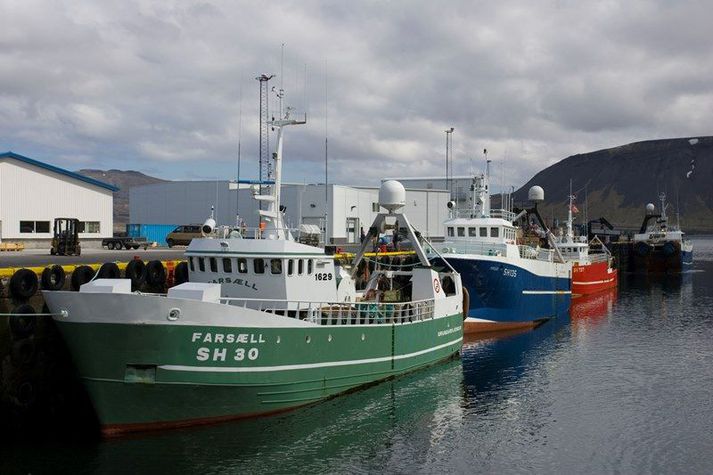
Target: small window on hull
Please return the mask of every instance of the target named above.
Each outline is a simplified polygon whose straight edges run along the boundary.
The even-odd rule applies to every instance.
[[[199,269],[200,272],[205,272],[205,261],[203,257],[199,257],[198,259]]]
[[[294,259],[289,259],[288,262],[288,268],[287,273],[289,276],[293,275],[294,271]]]
[[[270,263],[271,271],[272,274],[281,274],[282,272],[282,260],[280,259],[271,259]]]
[[[298,264],[298,275],[302,275],[304,272],[304,261],[303,259],[299,259],[297,260]]]
[[[210,258],[209,259],[210,267],[210,271],[214,273],[217,273],[218,271],[217,259],[213,257],[212,257]]]
[[[223,265],[223,271],[226,273],[232,273],[232,262],[230,258],[224,258],[222,259]]]

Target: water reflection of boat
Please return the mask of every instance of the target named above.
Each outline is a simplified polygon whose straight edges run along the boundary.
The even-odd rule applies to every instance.
[[[573,325],[584,320],[593,321],[602,319],[611,313],[613,306],[617,299],[618,293],[618,288],[613,288],[594,294],[586,295],[573,299],[570,308],[570,315]]]
[[[393,459],[404,458],[395,463],[405,472],[417,471],[428,459],[436,456],[443,446],[442,438],[450,436],[462,426],[461,360],[453,360],[313,406],[276,416],[148,434],[101,443],[95,450],[78,450],[63,440],[43,449],[43,456],[38,458],[36,446],[15,448],[13,457],[26,472],[50,472],[60,462],[66,472],[84,472],[88,466],[99,472],[111,471],[127,464],[127,454],[151,454],[151,456],[132,457],[130,465],[133,472],[164,472],[169,463],[172,471],[179,473],[282,473],[288,470],[309,473],[334,472],[336,467],[345,472],[378,471],[376,456],[387,451]],[[71,459],[66,456],[72,449],[77,452]],[[401,434],[413,434],[413,437],[400,437]]]
[[[464,341],[462,354],[465,394],[468,399],[482,404],[484,399],[498,401],[507,397],[504,390],[515,384],[530,370],[542,363],[547,363],[560,346],[560,341],[569,337],[569,318],[555,318],[547,321],[535,329],[524,329],[489,335],[468,336]],[[476,409],[486,411],[487,407]]]

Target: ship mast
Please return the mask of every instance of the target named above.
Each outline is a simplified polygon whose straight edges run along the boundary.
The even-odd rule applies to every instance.
[[[291,108],[288,107],[283,119],[277,120],[273,120],[268,124],[277,130],[277,144],[276,151],[274,155],[274,183],[270,188],[270,193],[254,196],[258,200],[268,202],[267,210],[260,210],[259,213],[261,217],[265,218],[266,224],[263,234],[263,239],[284,240],[292,240],[292,236],[285,227],[280,203],[281,191],[282,159],[284,135],[284,127],[292,125],[300,125],[306,123],[306,117],[300,121],[289,118]]]
[[[573,223],[573,216],[572,211],[574,196],[572,192],[572,180],[570,179],[569,201],[568,212],[568,218],[566,224],[567,228],[566,229],[566,234],[567,242],[574,242]]]

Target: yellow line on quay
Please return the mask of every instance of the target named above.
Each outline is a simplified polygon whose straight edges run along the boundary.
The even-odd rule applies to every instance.
[[[10,278],[16,272],[24,268],[32,271],[39,276],[46,267],[51,267],[56,264],[49,264],[46,266],[18,267],[10,267],[0,268],[0,278]],[[68,274],[74,271],[77,267],[84,266],[89,266],[95,271],[99,269],[103,263],[79,263],[81,264],[65,265],[61,265],[64,271]],[[176,265],[183,260],[165,260],[167,261],[161,261],[165,268],[170,264]],[[125,270],[126,267],[129,261],[125,262],[121,262],[115,261],[120,270]]]

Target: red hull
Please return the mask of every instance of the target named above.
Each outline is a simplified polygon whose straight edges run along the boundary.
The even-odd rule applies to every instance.
[[[574,265],[572,271],[572,295],[585,295],[594,293],[617,286],[618,276],[617,269],[612,268],[607,260],[602,262],[597,262],[585,265]]]

